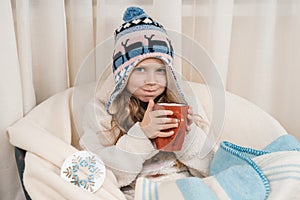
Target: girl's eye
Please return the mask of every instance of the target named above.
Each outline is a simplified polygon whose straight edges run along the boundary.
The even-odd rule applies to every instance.
[[[135,71],[140,72],[144,72],[146,70],[144,68],[140,67],[136,68],[135,67]]]
[[[161,68],[156,71],[163,73],[166,73],[166,69],[165,68]]]

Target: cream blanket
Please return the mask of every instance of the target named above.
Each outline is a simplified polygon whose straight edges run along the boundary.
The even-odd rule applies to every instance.
[[[11,144],[27,151],[25,159],[24,184],[27,191],[32,199],[73,199],[71,200],[94,199],[121,200],[126,198],[117,186],[117,182],[114,175],[109,171],[106,172],[106,178],[102,187],[97,192],[93,194],[67,182],[60,177],[60,168],[66,158],[78,150],[71,145],[72,134],[70,106],[70,102],[72,93],[72,88],[52,97],[38,106],[25,117],[8,129],[9,140]]]

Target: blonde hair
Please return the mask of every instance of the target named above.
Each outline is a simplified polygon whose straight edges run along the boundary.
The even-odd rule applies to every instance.
[[[112,119],[111,123],[112,131],[116,133],[119,129],[119,135],[116,141],[123,135],[127,133],[130,128],[137,122],[141,122],[142,121],[144,116],[145,110],[141,105],[141,101],[136,97],[130,93],[127,89],[123,89],[125,90],[117,96],[112,105],[111,113],[112,115]],[[172,103],[180,103],[179,101],[171,91],[167,88],[165,90],[156,101],[155,103],[159,102]]]

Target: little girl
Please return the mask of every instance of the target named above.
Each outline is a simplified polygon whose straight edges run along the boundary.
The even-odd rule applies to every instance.
[[[115,32],[115,42],[113,58],[113,72],[116,85],[107,99],[106,90],[102,87],[101,97],[92,100],[87,106],[83,124],[84,132],[81,138],[81,146],[95,153],[104,161],[105,165],[113,171],[120,187],[129,200],[133,198],[135,181],[139,176],[145,176],[156,181],[169,180],[192,176],[203,177],[207,175],[210,162],[213,155],[213,151],[205,157],[200,157],[200,151],[206,136],[204,131],[194,124],[200,124],[192,119],[193,113],[190,107],[188,117],[188,131],[181,151],[167,152],[157,150],[153,141],[156,137],[170,137],[174,131],[165,131],[171,128],[178,127],[177,119],[166,117],[173,114],[171,110],[153,110],[154,103],[162,102],[187,103],[182,91],[179,86],[172,66],[174,54],[171,42],[163,26],[149,17],[141,8],[131,7],[126,10],[123,18],[124,22]]]

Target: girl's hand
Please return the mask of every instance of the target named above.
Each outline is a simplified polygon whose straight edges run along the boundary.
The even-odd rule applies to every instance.
[[[168,137],[174,134],[174,131],[162,132],[163,131],[172,128],[174,128],[178,126],[178,120],[175,118],[169,118],[166,116],[171,115],[174,113],[170,110],[153,110],[154,105],[154,101],[149,99],[149,103],[144,115],[142,122],[140,122],[140,126],[143,131],[148,138],[153,139],[157,137]]]
[[[191,130],[190,126],[193,122],[193,111],[191,106],[189,106],[187,118],[187,133]]]

